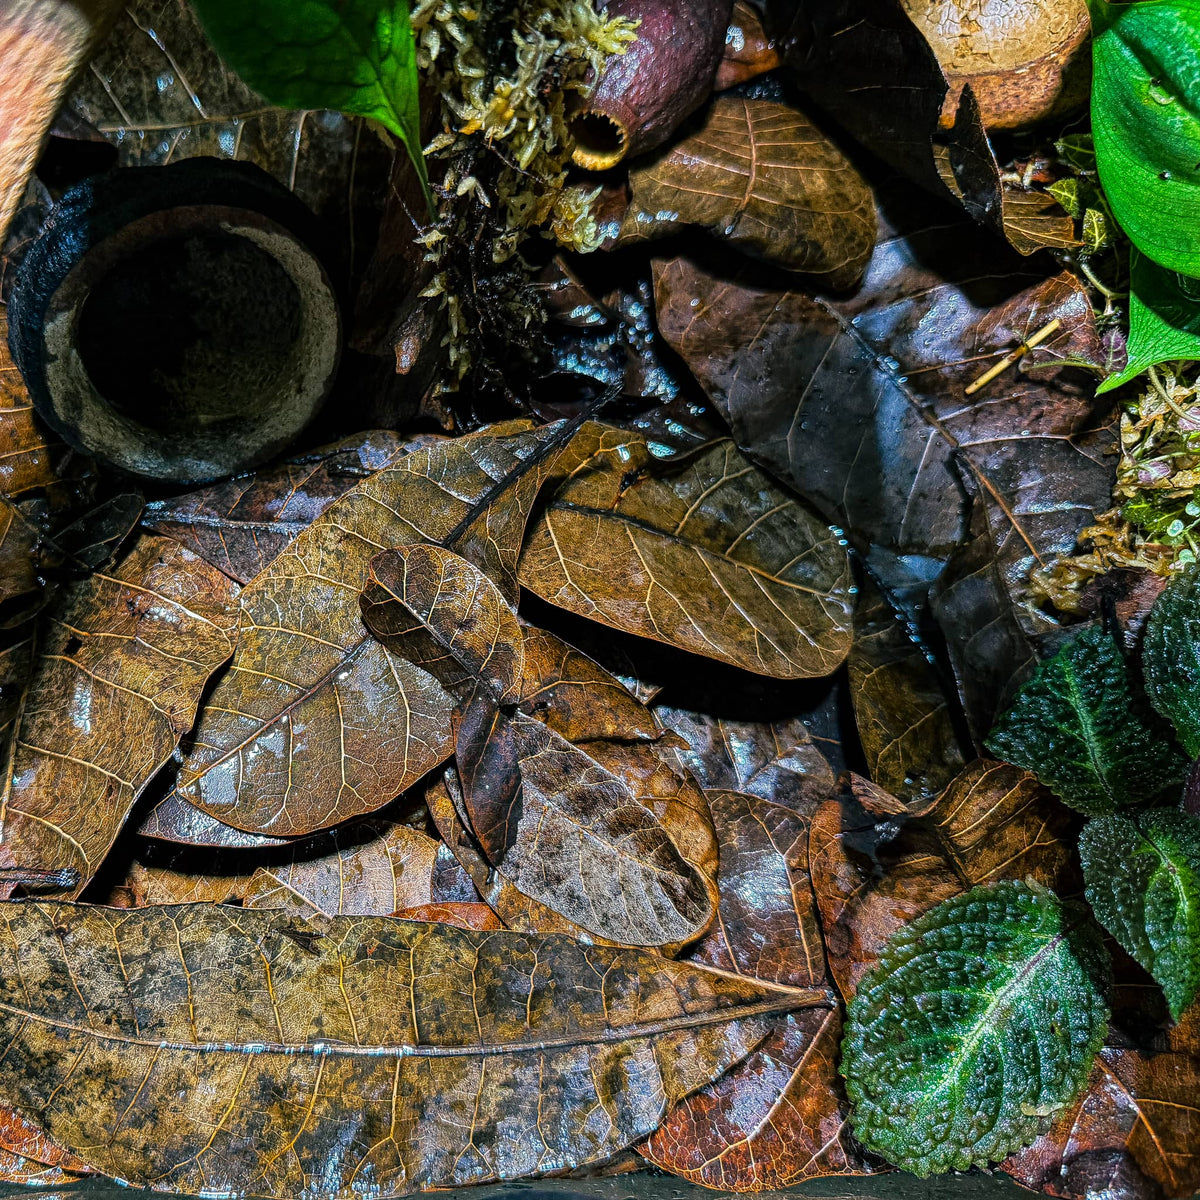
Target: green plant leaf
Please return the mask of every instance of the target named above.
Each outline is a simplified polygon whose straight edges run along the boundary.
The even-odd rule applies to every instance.
[[[1166,361],[1200,359],[1200,280],[1162,267],[1135,250],[1131,257],[1130,302],[1130,329],[1127,366],[1119,373],[1104,380],[1097,390],[1098,394],[1109,391],[1127,382],[1150,367]]]
[[[852,1103],[854,1134],[867,1147],[901,1168],[921,1176],[1001,1160],[1044,1132],[1085,1083],[1107,1027],[1108,1010],[1103,993],[1108,967],[1103,946],[1081,907],[1062,905],[1052,892],[1036,884],[1008,881],[976,888],[940,904],[890,937],[878,963],[865,975],[849,1005],[841,1068]]]
[[[1092,126],[1099,177],[1118,221],[1138,249],[1165,267],[1190,275],[1200,275],[1200,243],[1195,232],[1200,225],[1200,74],[1195,67],[1200,55],[1200,0],[1150,0],[1118,5],[1092,0],[1093,50]]]
[[[1172,723],[1187,754],[1194,759],[1200,756],[1200,567],[1191,566],[1170,582],[1156,601],[1147,622],[1143,645],[1142,661],[1147,693],[1155,708]]]
[[[1200,991],[1200,821],[1178,809],[1157,809],[1137,815],[1134,819],[1116,815],[1090,821],[1081,834],[1080,851],[1085,877],[1087,898],[1099,920],[1140,965],[1150,972],[1162,988],[1173,1018],[1177,1020]]]
[[[194,0],[195,9],[216,49],[238,75],[273,104],[296,109],[331,109],[376,120],[402,141],[417,172],[431,213],[434,206],[420,143],[416,56],[407,0]]]
[[[1130,691],[1124,659],[1114,639],[1100,627],[1089,628],[1071,640],[1051,659],[1041,664],[987,739],[986,747],[1000,758],[1031,771],[1065,803],[1086,814],[1105,814],[1125,805],[1153,800],[1182,780],[1186,764],[1179,752],[1140,717]]]

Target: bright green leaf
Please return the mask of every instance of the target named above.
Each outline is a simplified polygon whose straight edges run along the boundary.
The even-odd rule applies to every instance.
[[[1200,280],[1165,269],[1134,250],[1131,259],[1130,333],[1128,343],[1128,361],[1124,370],[1104,381],[1097,390],[1098,394],[1120,386],[1152,366],[1167,361],[1200,359]]]
[[[1157,710],[1171,721],[1185,750],[1192,759],[1200,757],[1200,569],[1192,565],[1169,583],[1155,603],[1146,625],[1142,658],[1147,694]]]
[[[890,938],[878,963],[863,978],[849,1007],[841,1067],[853,1106],[852,1121],[857,1139],[893,1164],[921,1176],[1000,1160],[1034,1140],[1083,1087],[1106,1031],[1108,1011],[1103,994],[1107,972],[1104,949],[1081,907],[1062,905],[1052,892],[1033,884],[1010,881],[980,887],[942,903]]]
[[[1116,218],[1138,249],[1162,265],[1185,274],[1200,274],[1200,136],[1200,0],[1145,0],[1119,5],[1093,0],[1093,49],[1092,128],[1099,176]]]
[[[1002,717],[986,742],[988,750],[1007,761],[1030,770],[1068,805],[1087,814],[1107,813],[1126,805],[1154,800],[1169,787],[1181,783],[1186,764],[1179,752],[1140,716],[1132,698],[1123,657],[1114,639],[1099,627],[1091,627],[1072,639],[1052,658],[1040,665],[1032,679],[1022,687],[1013,706]]]
[[[1129,954],[1153,976],[1162,988],[1172,1015],[1177,1020],[1200,991],[1200,821],[1177,809],[1157,809],[1134,817],[1108,816],[1088,823],[1080,838],[1080,850],[1089,901],[1098,919]]]
[[[420,145],[416,56],[407,0],[194,0],[195,9],[220,55],[252,87],[273,104],[295,109],[330,109],[377,120],[403,142],[419,176],[432,213],[433,204]]]

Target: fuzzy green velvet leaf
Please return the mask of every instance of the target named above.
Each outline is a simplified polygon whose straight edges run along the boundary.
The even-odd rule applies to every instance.
[[[897,1166],[921,1176],[1000,1160],[1039,1137],[1085,1084],[1107,1028],[1108,1010],[1103,991],[1108,966],[1099,936],[1080,906],[1064,905],[1048,890],[1031,883],[1009,881],[982,886],[940,904],[890,938],[878,963],[864,976],[849,1006],[841,1068],[853,1106],[852,1123],[859,1141]]]
[[[1032,679],[1022,687],[1013,706],[1005,713],[987,740],[987,748],[1002,759],[1030,770],[1067,805],[1089,815],[1105,814],[1126,805],[1154,800],[1170,787],[1180,785],[1186,765],[1176,748],[1139,715],[1131,693],[1124,658],[1113,638],[1096,626],[1071,639],[1054,657],[1041,664]]]
[[[1156,601],[1147,622],[1142,657],[1147,693],[1155,707],[1172,722],[1184,748],[1193,759],[1200,756],[1200,566],[1191,566],[1170,582]]]
[[[1081,835],[1080,850],[1089,902],[1099,920],[1140,965],[1150,972],[1162,988],[1172,1015],[1177,1020],[1200,991],[1200,821],[1177,808],[1145,811],[1132,819],[1116,815],[1089,822]]]

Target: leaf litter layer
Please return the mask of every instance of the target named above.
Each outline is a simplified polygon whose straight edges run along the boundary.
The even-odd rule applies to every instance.
[[[614,23],[563,0],[537,18],[446,0],[413,6],[437,222],[418,229],[422,193],[404,153],[355,117],[263,102],[219,60],[185,3],[138,0],[116,22],[67,104],[129,166],[208,152],[259,164],[321,214],[354,305],[343,389],[299,447],[253,474],[183,493],[136,493],[42,431],[18,375],[0,355],[0,704],[5,735],[0,973],[0,1179],[56,1185],[94,1172],[170,1191],[288,1196],[381,1195],[644,1160],[704,1186],[754,1192],[822,1176],[991,1164],[1060,1200],[1184,1197],[1200,1185],[1200,1027],[1197,1023],[1195,785],[1183,778],[1195,735],[1188,696],[1194,577],[1172,589],[1147,625],[1145,686],[1125,657],[1146,610],[1105,583],[1055,609],[1054,566],[1111,502],[1117,437],[1113,402],[1093,385],[1113,364],[1113,315],[1088,264],[1088,220],[1058,207],[1066,159],[1053,139],[1082,97],[1083,7],[978,3],[737,3],[714,96],[656,151],[593,180],[566,177],[572,105],[606,38],[656,5],[622,4]],[[0,256],[7,281],[54,187],[37,181]],[[414,96],[387,97],[415,147]]]

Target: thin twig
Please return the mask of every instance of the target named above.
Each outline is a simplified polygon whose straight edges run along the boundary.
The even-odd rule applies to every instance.
[[[1062,322],[1060,318],[1055,318],[1025,340],[1013,351],[965,388],[965,395],[972,395],[997,377],[1014,364],[1029,351],[1044,341],[1060,328]]]

